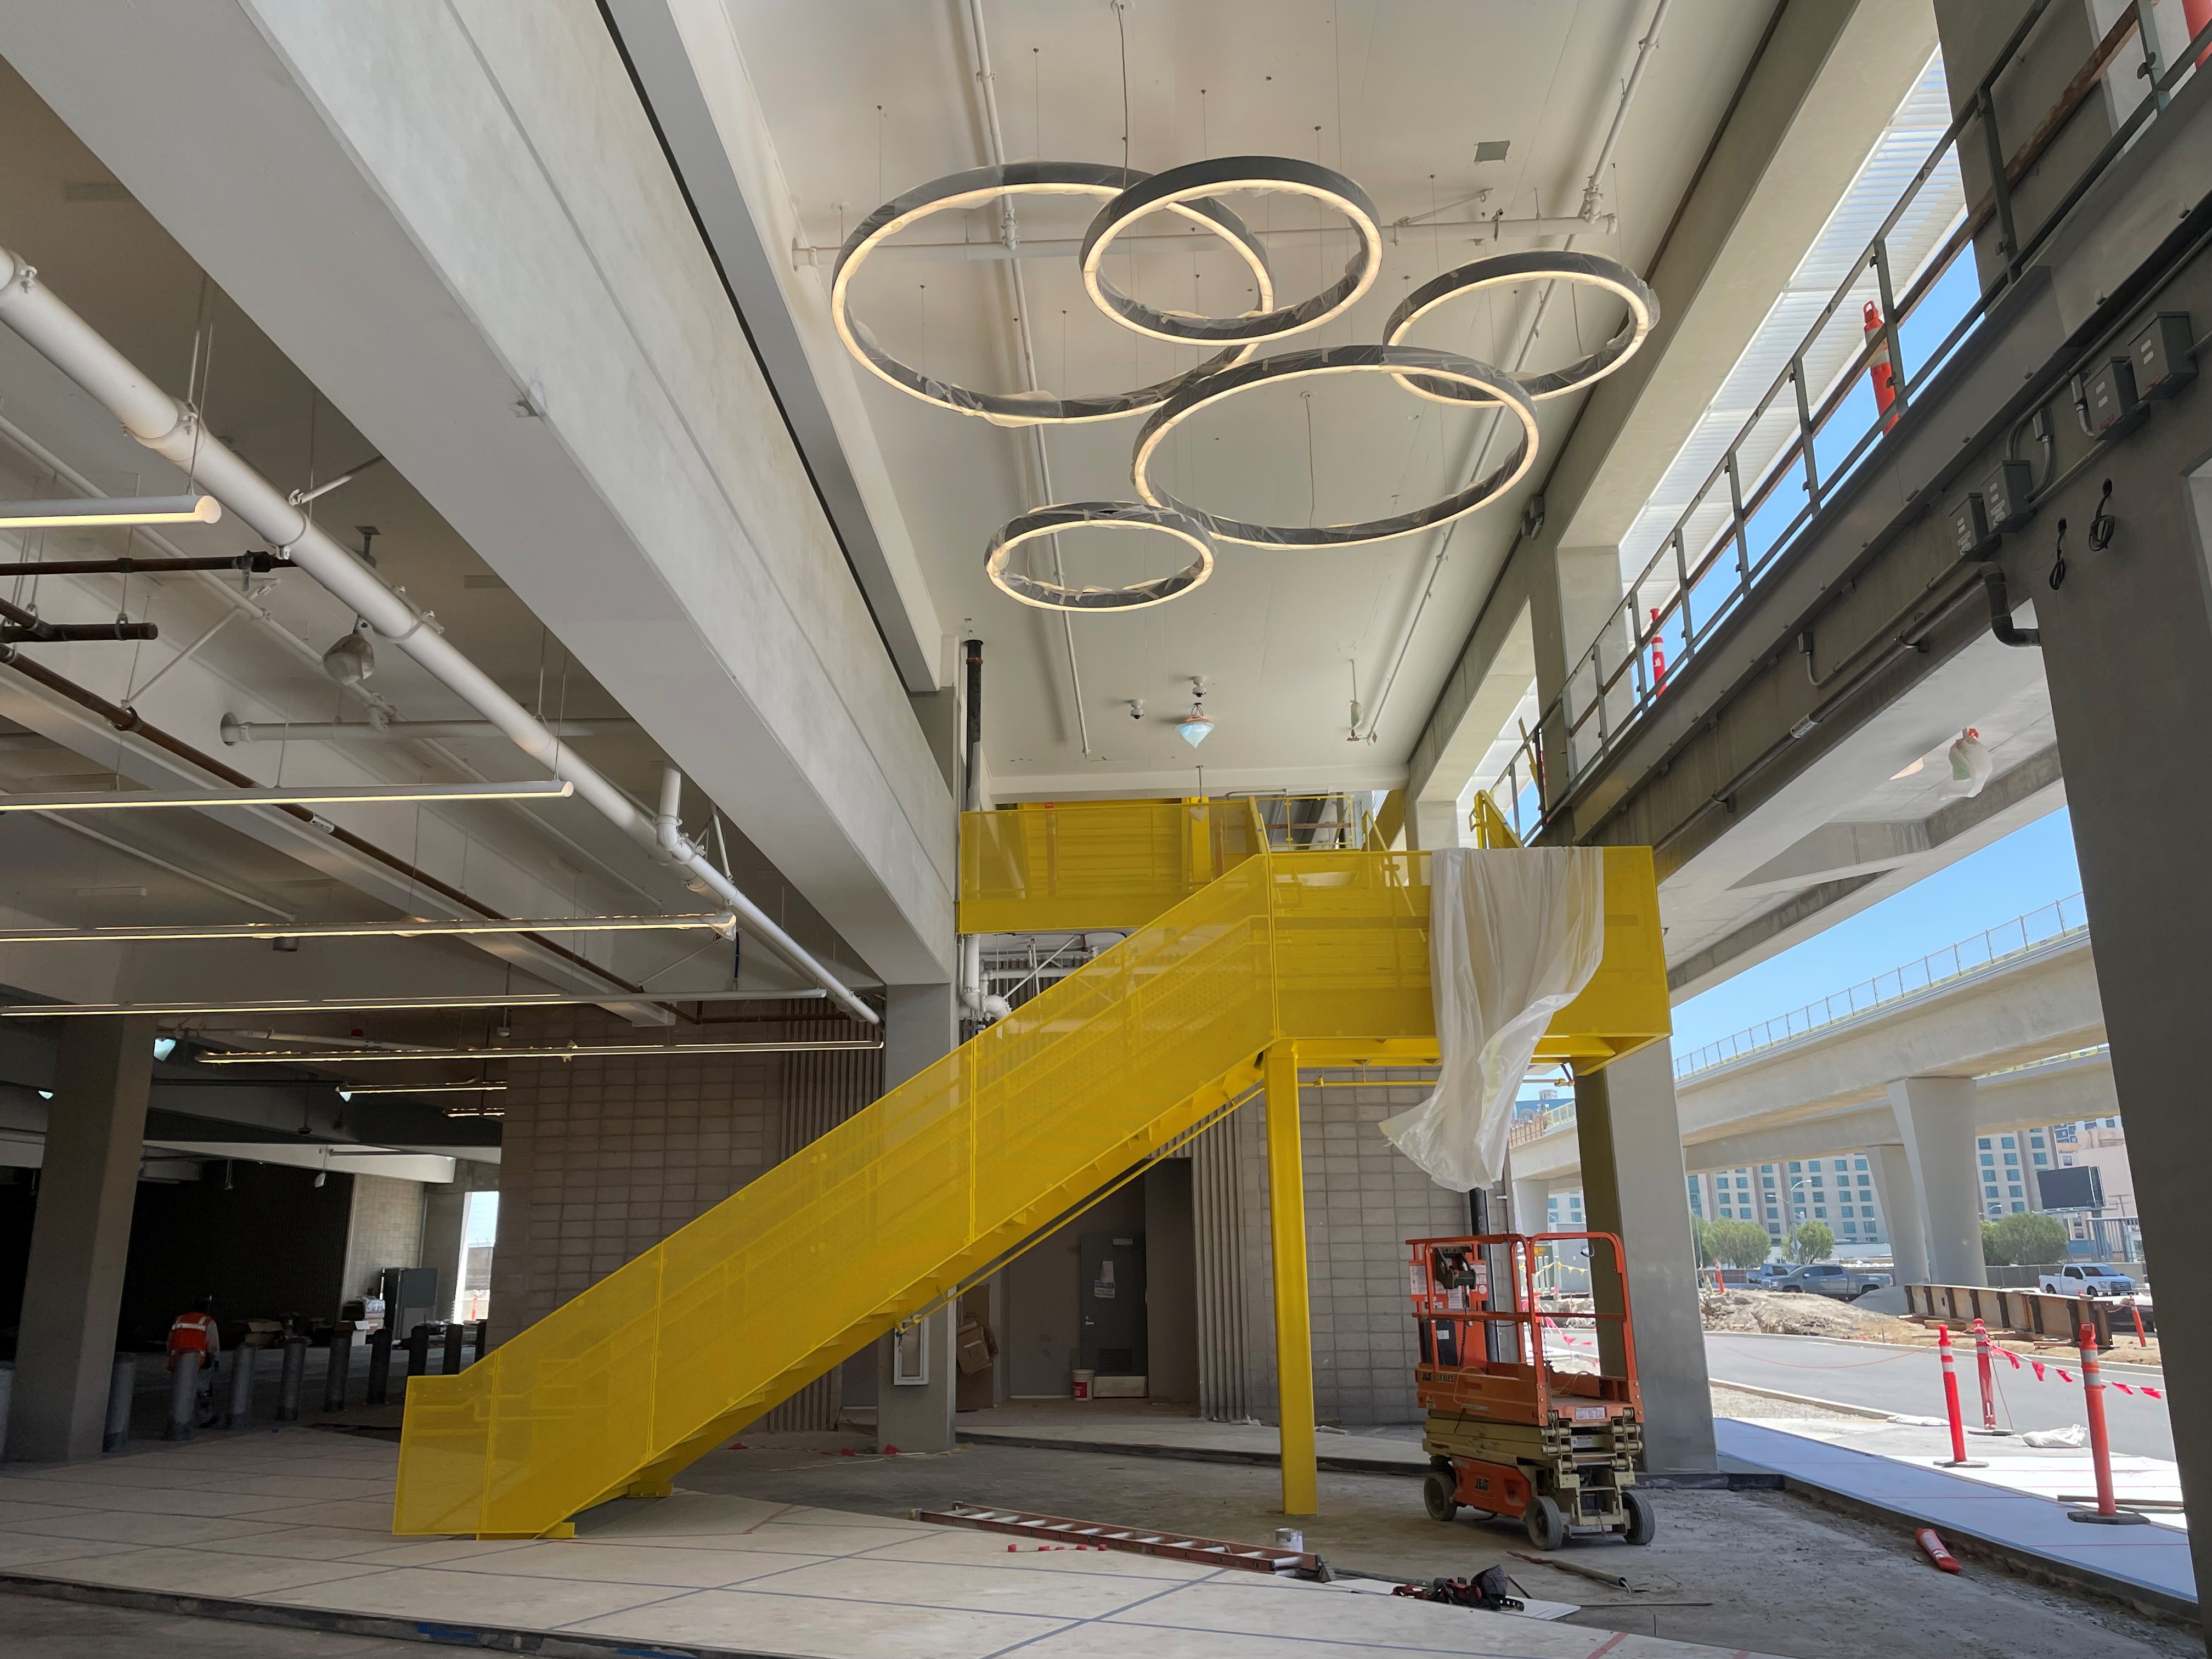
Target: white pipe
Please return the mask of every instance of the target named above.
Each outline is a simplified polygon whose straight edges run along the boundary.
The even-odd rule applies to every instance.
[[[687,840],[666,849],[654,819],[617,785],[576,756],[350,551],[319,529],[277,489],[216,438],[201,429],[194,413],[153,383],[37,278],[34,268],[9,251],[0,249],[0,319],[116,416],[133,438],[185,471],[194,487],[204,488],[436,678],[614,823],[650,850],[665,852],[737,912],[747,927],[857,1018],[876,1024],[879,1017],[727,879]]]
[[[1003,166],[1006,155],[989,56],[981,0],[969,0],[967,8],[975,75],[980,89],[989,163]],[[1001,198],[1000,246],[1012,262],[1009,268],[1014,295],[1017,332],[1027,391],[1041,390],[1024,280],[1018,256],[1018,234],[1012,198]],[[1082,751],[1086,757],[1091,753],[1084,692],[1069,611],[1060,611]],[[1029,427],[1043,505],[1056,501],[1044,428],[1039,424]],[[1057,535],[1051,538],[1056,580],[1064,582]]]
[[[489,720],[413,720],[311,722],[245,721],[226,714],[220,727],[225,745],[284,741],[385,742],[478,739],[506,737],[506,732]],[[565,738],[587,738],[637,732],[636,722],[628,718],[574,717],[540,722],[552,736]]]
[[[1577,235],[1593,219],[1598,184],[1622,132],[1628,110],[1640,86],[1646,64],[1657,42],[1671,0],[1656,0],[1649,26],[1640,41],[1607,133],[1586,179],[1583,201],[1584,220],[1572,221],[1577,230],[1566,235],[1563,246],[1571,250]],[[1435,585],[1437,575],[1451,539],[1462,520],[1455,520],[1448,528],[1432,563],[1426,586],[1407,625],[1389,678],[1368,724],[1367,738],[1373,742],[1411,641]],[[1558,285],[1554,281],[1544,284],[1528,330],[1521,342],[1511,367],[1516,374],[1522,370],[1540,333],[1541,323]],[[1476,478],[1487,461],[1490,445],[1501,426],[1495,414],[1474,452],[1474,464],[1460,475]]]

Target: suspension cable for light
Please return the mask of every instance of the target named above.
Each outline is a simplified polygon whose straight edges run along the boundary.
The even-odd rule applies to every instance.
[[[581,916],[527,919],[483,919],[443,920],[410,918],[392,921],[286,925],[262,923],[0,929],[0,945],[292,939],[316,938],[415,937],[514,933],[708,930],[728,938],[735,935],[737,919],[732,912],[660,915]]]
[[[221,521],[222,507],[216,498],[204,493],[164,496],[92,497],[35,501],[0,501],[0,527],[15,528],[124,526]]]
[[[682,1043],[569,1044],[532,1048],[482,1047],[404,1051],[252,1051],[225,1054],[201,1053],[197,1062],[204,1065],[337,1064],[427,1061],[458,1060],[574,1060],[605,1057],[682,1057],[690,1055],[863,1051],[882,1048],[880,1037],[779,1041]]]
[[[365,787],[305,786],[252,789],[212,788],[16,794],[0,797],[0,812],[22,811],[47,812],[94,810],[184,807],[252,807],[331,804],[492,801],[567,799],[574,793],[574,784],[565,779],[526,781],[368,786]]]

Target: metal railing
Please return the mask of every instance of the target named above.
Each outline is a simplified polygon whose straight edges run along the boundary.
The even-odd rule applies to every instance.
[[[2050,944],[2087,934],[2082,896],[2077,892],[1774,1019],[1762,1022],[1677,1059],[1675,1073],[1678,1082],[1856,1018],[1966,976],[1982,975]]]
[[[1780,563],[1802,532],[1899,422],[2118,155],[2167,106],[2172,93],[2212,44],[2212,24],[2199,31],[2171,69],[2160,61],[2150,0],[2137,0],[2123,13],[2033,133],[2008,159],[1992,94],[2051,3],[2035,1],[1790,356],[1607,619],[1498,778],[1516,829],[1525,839],[1545,828],[1581,781],[1638,726],[1696,654]],[[2025,242],[2015,222],[2014,192],[2114,64],[2132,35],[2142,58],[2127,80],[2148,79],[2151,86]],[[1893,294],[1892,239],[1933,179],[1950,182],[1970,127],[1975,126],[1991,182],[1899,296]],[[1921,362],[1908,365],[1901,331],[1938,291],[1942,277],[1993,222],[2002,268]],[[1821,341],[1853,296],[1872,298],[1881,317],[1843,368],[1820,386],[1808,383],[1808,359],[1826,356]],[[1887,358],[1893,397],[1855,437],[1841,424],[1865,374]],[[1776,414],[1795,428],[1770,459],[1753,459],[1773,434]],[[1524,821],[1523,792],[1533,792],[1533,822]]]

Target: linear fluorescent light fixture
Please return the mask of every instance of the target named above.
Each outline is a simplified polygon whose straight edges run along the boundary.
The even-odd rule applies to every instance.
[[[226,1054],[202,1052],[198,1060],[203,1065],[338,1064],[489,1059],[569,1060],[605,1057],[678,1057],[695,1055],[873,1050],[883,1047],[880,1038],[854,1038],[749,1042],[658,1043],[580,1045],[572,1044],[533,1048],[483,1048],[389,1051],[245,1051]]]
[[[0,812],[25,811],[48,812],[93,810],[179,807],[195,808],[301,805],[358,803],[520,800],[564,799],[573,795],[574,785],[564,779],[526,781],[353,787],[300,786],[286,788],[205,789],[55,793],[0,796]]]
[[[586,916],[526,919],[403,920],[319,924],[224,924],[0,929],[0,945],[229,940],[258,940],[374,937],[419,937],[545,933],[594,933],[705,930],[733,938],[737,918],[726,912],[662,915]]]
[[[35,501],[0,501],[0,527],[24,528],[220,522],[223,510],[216,498],[203,493],[167,496],[97,497]]]
[[[169,1017],[240,1014],[435,1011],[604,1006],[615,1004],[750,1001],[791,1001],[827,999],[823,988],[808,988],[788,990],[658,989],[629,992],[611,988],[597,993],[501,994],[464,995],[338,997],[322,999],[276,998],[179,1002],[46,1003],[0,1005],[0,1018],[149,1015]]]
[[[404,1084],[351,1084],[339,1088],[337,1092],[345,1099],[363,1096],[489,1092],[504,1091],[508,1086],[506,1082],[478,1079],[466,1082]]]

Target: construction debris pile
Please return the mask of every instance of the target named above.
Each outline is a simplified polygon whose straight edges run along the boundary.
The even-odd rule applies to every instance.
[[[1929,1340],[1929,1333],[1916,1323],[1819,1295],[1745,1290],[1731,1287],[1719,1295],[1707,1293],[1701,1300],[1705,1329],[1832,1337],[1920,1345]]]

